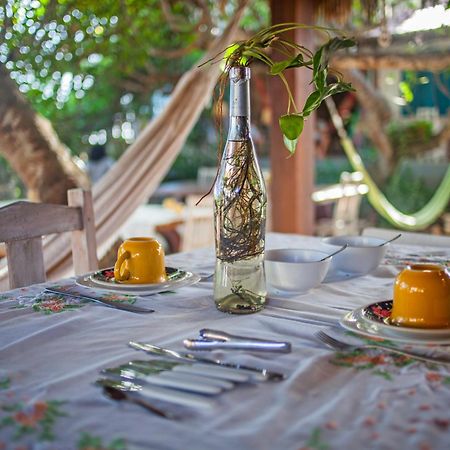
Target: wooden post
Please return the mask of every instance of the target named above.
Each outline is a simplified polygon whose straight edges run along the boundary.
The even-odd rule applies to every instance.
[[[286,91],[282,83],[277,77],[272,77],[271,84],[272,122],[270,155],[271,161],[271,193],[272,227],[273,231],[312,235],[314,230],[314,207],[311,197],[314,187],[314,173],[315,169],[314,152],[314,114],[305,121],[304,129],[295,155],[289,158],[288,152],[284,146],[277,118],[286,113],[287,101]],[[313,2],[306,0],[271,0],[272,23],[295,22],[313,25]],[[286,71],[286,77],[292,89],[297,106],[301,108],[312,89],[310,83],[310,72],[306,69]],[[312,31],[300,29],[286,35],[290,39],[294,39],[306,47],[312,49],[313,43]]]

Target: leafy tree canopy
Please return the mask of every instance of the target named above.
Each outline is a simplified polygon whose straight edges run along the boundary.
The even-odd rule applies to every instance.
[[[29,99],[37,110],[52,122],[62,140],[76,153],[83,151],[95,140],[114,142],[115,152],[120,153],[132,139],[139,122],[148,120],[156,107],[153,94],[158,91],[162,99],[172,88],[179,76],[196,62],[213,37],[221,32],[235,8],[235,1],[195,0],[129,0],[122,2],[111,0],[6,0],[0,8],[0,63],[5,64],[21,90]],[[268,22],[268,6],[264,0],[254,2],[241,23],[245,29],[252,33]]]

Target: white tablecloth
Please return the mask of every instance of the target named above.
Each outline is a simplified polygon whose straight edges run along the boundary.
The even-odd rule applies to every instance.
[[[314,333],[324,327],[271,316],[316,317],[335,323],[345,311],[374,301],[391,298],[393,279],[400,267],[381,264],[377,270],[366,276],[322,285],[307,294],[287,299],[270,299],[264,312],[243,316],[229,315],[216,311],[212,297],[212,282],[201,282],[173,293],[158,294],[139,301],[135,304],[153,307],[157,312],[147,315],[132,314],[89,303],[69,307],[51,303],[30,307],[30,296],[43,290],[38,286],[7,292],[0,297],[0,449],[53,449],[57,450],[86,449],[261,449],[450,449],[450,367],[426,364],[377,352],[335,354],[314,339]],[[144,354],[127,347],[128,340],[140,340],[182,351],[182,339],[196,336],[204,326],[238,334],[292,342],[293,353],[283,355],[236,352],[214,352],[225,359],[285,372],[288,376],[284,382],[242,385],[215,398],[214,408],[209,411],[168,408],[181,414],[182,420],[172,421],[157,417],[132,404],[118,403],[103,397],[101,389],[93,385],[101,369],[136,359],[150,359]],[[167,257],[170,265],[204,273],[212,272],[214,265],[214,252],[210,249]],[[269,234],[266,247],[315,247],[319,241],[315,238],[289,235]],[[390,251],[394,257],[413,251],[420,254],[433,253],[431,248],[409,248],[392,244]],[[443,250],[450,257],[450,249]]]

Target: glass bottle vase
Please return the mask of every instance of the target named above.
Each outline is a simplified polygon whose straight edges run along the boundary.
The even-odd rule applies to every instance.
[[[242,314],[257,312],[264,307],[266,296],[264,265],[266,207],[267,200],[264,180],[258,162],[250,131],[250,108],[249,89],[250,69],[243,67],[237,67],[230,70],[230,121],[228,135],[214,189],[214,204],[216,251],[216,265],[214,283],[214,298],[217,308],[223,312]]]

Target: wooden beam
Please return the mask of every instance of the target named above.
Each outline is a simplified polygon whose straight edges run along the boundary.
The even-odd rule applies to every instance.
[[[286,113],[287,101],[286,91],[282,83],[277,77],[272,77],[271,82],[272,123],[270,156],[271,160],[271,199],[272,229],[277,232],[296,233],[312,235],[314,228],[314,207],[311,198],[314,186],[314,116],[310,117],[305,123],[304,129],[295,155],[289,158],[288,152],[284,146],[277,118]],[[306,0],[271,0],[272,23],[295,22],[306,24],[313,24],[313,2]],[[311,90],[309,70],[300,69],[287,71],[286,76],[291,87],[298,107],[302,107]],[[311,31],[302,29],[291,33],[286,36],[309,48],[313,47],[313,36]]]
[[[441,71],[450,68],[450,54],[448,52],[438,52],[426,54],[421,53],[409,54],[404,53],[388,54],[377,54],[359,53],[352,55],[340,54],[332,58],[330,64],[334,69],[341,70],[357,69],[364,70],[394,69],[401,70],[414,70]]]

